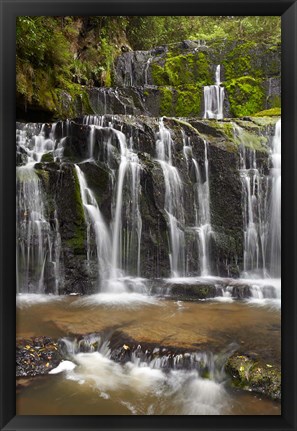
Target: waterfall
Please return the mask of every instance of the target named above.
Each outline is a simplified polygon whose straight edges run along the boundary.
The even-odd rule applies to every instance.
[[[209,206],[210,202],[209,185],[208,162],[208,147],[206,142],[204,139],[204,161],[205,177],[205,181],[203,182],[202,177],[197,161],[193,158],[194,169],[195,167],[196,187],[196,197],[198,204],[198,211],[196,217],[196,222],[199,239],[199,250],[201,274],[203,276],[210,275],[209,247],[209,241],[212,234],[210,219],[210,210]]]
[[[276,123],[275,130],[275,134],[272,140],[271,151],[269,158],[271,166],[270,171],[267,177],[257,165],[256,154],[255,150],[246,147],[246,134],[240,127],[234,124],[235,134],[241,143],[240,148],[240,172],[243,190],[243,217],[244,239],[244,274],[246,277],[249,273],[264,277],[280,277],[281,269],[281,119]]]
[[[140,214],[143,208],[153,208],[155,198],[160,195],[162,223],[166,222],[165,234],[160,240],[154,238],[155,244],[160,245],[166,262],[162,270],[166,277],[169,264],[171,278],[190,276],[210,276],[214,267],[211,256],[216,253],[217,238],[211,225],[210,200],[209,143],[202,137],[197,141],[186,135],[188,129],[180,128],[183,140],[179,142],[177,132],[164,125],[165,119],[159,119],[154,148],[149,148],[148,142],[142,141],[126,121],[122,122],[119,116],[84,116],[82,131],[73,123],[67,122],[56,125],[24,125],[17,131],[18,161],[24,165],[17,167],[17,263],[19,270],[17,277],[19,291],[47,293],[58,293],[64,275],[68,277],[62,264],[68,257],[68,246],[64,249],[64,243],[69,240],[64,233],[63,217],[57,206],[61,195],[56,193],[59,179],[62,174],[73,175],[69,167],[73,166],[77,177],[86,222],[85,249],[83,242],[78,254],[84,268],[87,261],[87,273],[94,278],[97,274],[98,290],[118,293],[129,290],[136,279],[147,272],[143,258],[146,254],[147,235],[153,235],[147,213]],[[275,135],[267,147],[270,151],[265,161],[265,154],[256,152],[251,133],[233,123],[234,139],[238,144],[239,166],[242,195],[243,263],[241,268],[243,276],[247,279],[255,278],[280,277],[281,239],[280,225],[281,215],[281,122],[277,121],[275,128]],[[71,135],[81,132],[86,140],[77,154],[84,153],[82,161],[75,152],[76,165],[68,156],[71,143]],[[153,156],[159,169],[151,170],[150,176],[142,175],[142,160],[146,160],[149,168]],[[56,164],[46,163],[43,157],[48,153],[54,155]],[[161,175],[161,183],[158,192],[153,188],[156,180],[155,173]],[[142,197],[142,185],[146,180],[148,185],[147,191],[150,195]],[[228,267],[228,255],[221,264]],[[151,200],[148,206],[145,200],[142,207],[142,198]],[[149,259],[160,259],[157,253]],[[63,236],[63,246],[61,238],[59,222]],[[149,262],[149,271],[155,267]],[[65,164],[59,164],[61,157]],[[215,157],[210,163],[216,163]]]
[[[41,161],[43,155],[54,150],[55,144],[54,140],[55,124],[53,124],[50,130],[46,131],[46,126],[42,125],[40,133],[35,129],[30,140],[27,131],[28,125],[22,130],[17,130],[17,146],[26,152],[27,161],[25,165],[16,167],[17,211],[17,227],[16,256],[18,264],[17,271],[17,291],[35,293],[58,293],[60,277],[60,263],[61,241],[56,209],[51,217],[47,214],[48,210],[44,204],[46,202],[41,181],[35,170],[35,164]]]
[[[140,271],[140,253],[141,239],[142,221],[139,206],[140,184],[140,176],[141,166],[137,155],[133,150],[133,142],[131,138],[130,142],[130,146],[128,147],[125,135],[120,130],[112,129],[113,133],[117,136],[120,146],[120,163],[118,173],[114,204],[114,212],[112,234],[112,255],[111,259],[112,265],[112,271],[111,278],[114,279],[121,275],[121,268],[129,272],[129,274],[139,275]]]
[[[171,273],[172,277],[176,277],[185,275],[185,240],[183,228],[184,222],[183,195],[183,189],[181,179],[178,171],[176,167],[172,165],[172,149],[173,143],[170,132],[164,125],[163,118],[159,121],[159,131],[158,138],[156,142],[156,147],[157,159],[162,169],[165,183],[165,199],[164,208],[167,218],[167,222],[169,227],[170,239],[170,257]]]
[[[183,132],[183,145],[184,143],[183,151],[186,158],[188,169],[189,171],[189,160],[191,160],[194,168],[194,175],[195,179],[194,188],[195,193],[194,198],[195,227],[194,228],[197,234],[197,241],[199,260],[200,275],[205,276],[210,274],[210,259],[209,255],[210,249],[209,243],[212,233],[210,218],[210,210],[209,206],[210,202],[209,185],[208,154],[208,144],[204,139],[204,164],[203,168],[199,167],[197,160],[193,157],[192,147],[189,139]],[[202,173],[202,168],[205,172]]]
[[[281,273],[281,120],[278,120],[275,127],[275,134],[272,141],[271,160],[270,179],[271,177],[271,193],[269,205],[269,224],[268,233],[267,250],[268,254],[267,259],[269,267],[269,271],[272,276],[280,277]]]
[[[204,87],[204,103],[205,109],[204,114],[204,118],[209,119],[207,118],[214,119],[223,119],[223,117],[224,88],[221,87],[220,74],[220,65],[218,65],[216,69],[215,76],[215,85],[207,86]]]
[[[145,65],[144,72],[144,85],[147,86],[148,84],[148,72],[150,64],[153,59],[153,57],[149,57]]]
[[[109,269],[111,253],[111,241],[109,232],[94,195],[87,185],[86,179],[84,174],[78,165],[75,165],[77,175],[80,187],[80,191],[86,219],[87,223],[87,256],[88,264],[90,267],[91,253],[91,228],[95,235],[97,260],[99,273],[101,280],[106,280],[109,274]]]
[[[140,258],[142,223],[139,200],[141,192],[140,181],[141,165],[137,154],[134,150],[132,137],[128,140],[123,132],[113,127],[113,120],[106,125],[105,117],[93,116],[86,116],[82,122],[90,126],[89,143],[89,157],[96,163],[94,155],[96,131],[102,129],[105,133],[98,152],[98,160],[106,166],[111,174],[112,217],[109,228],[106,226],[93,193],[87,186],[81,170],[78,174],[81,187],[81,193],[84,206],[88,212],[89,224],[96,226],[95,232],[97,249],[97,257],[100,261],[99,268],[106,282],[105,286],[101,282],[101,290],[106,290],[110,292],[126,291],[124,276],[140,276]],[[115,168],[115,163],[119,166]]]
[[[255,150],[248,151],[242,147],[242,157],[243,165],[241,171],[243,182],[243,195],[245,212],[244,213],[244,271],[262,271],[264,276],[266,264],[265,259],[265,243],[266,227],[265,218],[261,207],[264,201],[262,182],[262,178],[256,165]],[[251,168],[247,169],[246,164],[247,153],[250,159]]]

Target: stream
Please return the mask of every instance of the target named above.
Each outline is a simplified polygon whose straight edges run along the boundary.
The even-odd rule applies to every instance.
[[[134,293],[108,294],[102,293],[86,297],[33,295],[17,295],[17,337],[24,338],[45,335],[65,339],[70,359],[67,369],[59,373],[35,378],[28,385],[19,387],[17,399],[17,414],[67,414],[71,415],[110,414],[124,415],[129,414],[154,414],[237,415],[280,414],[280,404],[261,396],[231,388],[223,367],[227,358],[238,348],[251,355],[259,356],[267,362],[280,363],[280,309],[276,301],[256,301],[209,300],[198,302],[176,301],[160,297]],[[167,367],[166,357],[159,356],[159,360],[134,355],[132,361],[122,364],[116,362],[110,357],[109,340],[113,334],[121,340],[134,339],[153,346],[161,346],[165,349],[180,348],[190,356],[192,365],[184,368],[177,359],[172,367]],[[77,353],[76,334],[95,334],[101,345],[99,351]],[[202,362],[208,366],[209,372],[208,378],[204,378],[198,365]]]

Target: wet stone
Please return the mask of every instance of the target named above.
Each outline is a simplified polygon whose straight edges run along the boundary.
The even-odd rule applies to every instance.
[[[48,372],[59,364],[62,358],[58,348],[58,344],[51,338],[45,336],[34,338],[17,340],[16,345],[16,377],[24,377],[42,375],[48,374]]]

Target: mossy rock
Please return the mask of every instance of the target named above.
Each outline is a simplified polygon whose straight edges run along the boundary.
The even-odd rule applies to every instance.
[[[199,116],[201,113],[201,101],[203,93],[202,87],[198,85],[187,85],[185,86],[175,87],[171,87],[167,86],[159,87],[160,95],[160,116],[174,116],[178,117]]]
[[[73,173],[72,177],[74,189],[73,199],[74,197],[73,209],[75,213],[74,227],[74,231],[72,237],[67,240],[67,245],[72,249],[74,254],[84,254],[85,250],[85,218],[82,200],[81,197],[79,181],[77,175],[76,171],[74,167],[72,167]]]
[[[168,54],[163,65],[164,59],[162,59],[162,63],[158,62],[152,62],[151,67],[153,84],[159,86],[171,86],[175,87],[192,84],[193,85],[197,84],[204,85],[212,84],[212,79],[210,65],[207,55],[203,52],[198,52],[193,54],[188,54],[172,55]]]
[[[43,155],[41,159],[41,162],[44,163],[50,163],[54,162],[53,152],[48,152],[44,154]]]
[[[235,354],[229,358],[225,366],[226,372],[231,376],[233,385],[244,390],[256,392],[264,395],[275,400],[281,400],[281,372],[279,367],[275,365],[263,363],[245,355]]]
[[[204,299],[214,298],[216,295],[216,289],[214,285],[208,284],[195,284],[191,285],[183,284],[173,284],[165,286],[170,288],[170,298],[187,301],[206,300]]]
[[[234,46],[227,50],[222,63],[224,70],[225,80],[229,80],[249,75],[258,78],[271,77],[279,75],[281,67],[281,53],[279,45],[268,45],[251,41],[238,41]]]
[[[242,77],[230,80],[223,83],[223,84],[226,89],[228,99],[230,106],[230,112],[232,116],[237,117],[241,117],[251,115],[264,109],[265,107],[265,92],[262,79],[260,78],[255,78],[251,76],[242,76]]]
[[[274,108],[269,109],[262,111],[261,111],[253,115],[253,116],[258,117],[268,117],[281,116],[281,109],[280,107],[276,107]]]

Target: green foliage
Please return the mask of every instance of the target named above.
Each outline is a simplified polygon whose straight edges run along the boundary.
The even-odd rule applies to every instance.
[[[254,114],[259,111],[263,109],[265,102],[265,96],[263,84],[261,79],[256,79],[250,76],[242,76],[242,77],[228,81],[224,82],[224,85],[227,91],[230,107],[231,115],[235,117],[240,117]]]
[[[55,115],[69,116],[73,113],[66,109],[66,105],[60,98],[61,94],[68,92],[73,101],[77,99],[77,103],[90,108],[89,102],[86,98],[86,93],[82,88],[78,90],[74,85],[103,85],[110,86],[112,67],[115,57],[120,51],[113,39],[118,24],[125,25],[126,21],[125,17],[48,17],[44,16],[36,17],[23,16],[16,18],[16,79],[18,105],[33,105],[44,111],[51,112]],[[105,24],[107,28],[101,28]]]
[[[128,17],[128,22],[126,30],[128,39],[134,50],[149,49],[153,46],[178,42],[185,39],[210,41],[215,39],[244,40],[257,42],[261,41],[269,43],[280,43],[281,29],[281,21],[279,16],[242,16],[238,17],[234,16],[137,16],[133,17]]]
[[[199,85],[192,85],[186,87],[182,89],[178,88],[177,91],[177,98],[175,106],[175,115],[179,117],[196,116],[200,114],[201,103],[202,89]]]
[[[176,104],[175,111],[181,113],[198,112],[199,100],[196,91],[195,98],[185,87],[191,85],[207,85],[213,83],[213,75],[210,70],[210,61],[204,52],[186,55],[176,55],[171,44],[185,39],[194,40],[203,39],[210,43],[216,44],[215,40],[220,37],[219,46],[223,49],[227,42],[242,40],[242,43],[228,54],[223,65],[226,81],[248,75],[258,78],[264,74],[275,76],[279,71],[278,52],[272,48],[267,48],[267,55],[271,56],[268,63],[271,70],[267,71],[264,65],[254,63],[253,49],[259,41],[276,44],[280,43],[280,17],[266,16],[227,17],[215,16],[85,16],[78,17],[31,16],[18,16],[16,20],[16,70],[17,106],[26,109],[32,105],[36,109],[49,112],[56,116],[71,116],[75,111],[73,105],[82,107],[91,113],[91,109],[84,86],[113,86],[113,64],[123,45],[128,49],[148,49],[165,43],[169,48],[164,65],[155,62],[151,64],[153,80],[156,85],[178,89],[175,95],[167,89],[162,90],[162,104],[165,112],[165,106]],[[233,113],[238,112],[244,115],[256,112],[262,109],[259,93],[253,91],[249,107],[247,100],[240,100],[237,109],[232,105]],[[235,92],[230,81],[231,99],[237,103],[241,97]],[[272,107],[280,106],[280,100],[269,100],[268,105]],[[247,93],[242,81],[240,92]],[[69,104],[65,96],[65,91],[69,96]],[[187,91],[190,100],[186,104]]]
[[[174,115],[173,100],[173,89],[169,87],[160,87],[161,98],[160,105],[160,114],[161,116],[168,115]]]
[[[225,79],[227,80],[232,78],[236,78],[240,77],[244,75],[251,75],[256,76],[260,73],[253,67],[251,63],[252,49],[258,45],[254,42],[248,42],[246,43],[240,43],[232,50],[228,54],[223,62],[225,73]]]
[[[159,88],[160,94],[160,116],[173,116],[177,117],[198,116],[200,113],[201,107],[201,103],[202,87],[198,85],[189,85],[185,86],[175,87],[164,86]]]

